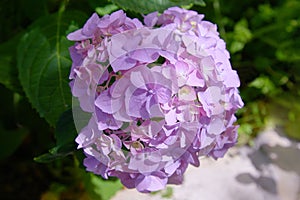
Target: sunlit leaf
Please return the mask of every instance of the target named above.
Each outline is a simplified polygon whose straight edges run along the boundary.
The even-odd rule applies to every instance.
[[[269,78],[265,76],[261,76],[257,78],[249,84],[250,87],[254,87],[261,90],[262,94],[271,94],[277,92],[276,89],[275,85],[274,84],[270,79],[271,78]]]
[[[74,12],[64,13],[60,12],[57,14],[48,16],[39,20],[32,26],[31,30],[24,35],[18,47],[18,54],[17,58],[18,62],[19,76],[22,85],[26,95],[34,108],[39,112],[40,116],[44,117],[50,125],[54,126],[59,117],[63,112],[71,107],[71,95],[68,83],[68,75],[71,65],[71,61],[69,56],[68,47],[72,45],[72,42],[66,40],[66,33],[72,21],[79,22],[85,20],[85,16],[78,12]]]
[[[110,200],[112,196],[114,196],[116,192],[122,188],[122,184],[121,183],[119,180],[113,180],[115,181],[109,180],[103,180],[101,177],[91,173],[85,173],[84,184],[88,193],[92,200],[93,199],[97,199],[101,198],[101,200]]]
[[[97,13],[101,16],[103,16],[107,14],[109,14],[114,11],[118,9],[119,8],[115,5],[113,4],[109,4],[103,7],[98,7],[95,9]]]
[[[252,33],[251,32],[248,28],[248,23],[246,19],[241,19],[240,21],[235,24],[233,34],[232,32],[230,36],[231,36],[233,41],[230,46],[230,52],[233,53],[240,51],[244,48],[245,44],[250,41],[252,37]]]
[[[201,0],[149,0],[145,1],[137,0],[129,0],[131,1],[125,0],[112,0],[113,3],[124,9],[126,9],[145,14],[152,12],[157,11],[161,12],[170,7],[176,6],[191,5],[189,4],[205,5],[205,3]]]

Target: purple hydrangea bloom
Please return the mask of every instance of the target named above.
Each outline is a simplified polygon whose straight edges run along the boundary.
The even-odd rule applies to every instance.
[[[225,47],[225,43],[219,36],[216,25],[203,20],[204,16],[194,11],[173,7],[165,11],[160,15],[156,12],[144,16],[144,26],[139,20],[128,18],[124,12],[120,10],[100,18],[94,13],[82,28],[68,35],[68,39],[76,42],[69,50],[73,62],[70,74],[72,94],[78,99],[82,110],[91,114],[85,127],[80,130],[77,138],[78,148],[82,148],[86,156],[84,163],[86,170],[102,176],[105,180],[111,176],[118,177],[127,188],[135,188],[141,192],[150,192],[163,189],[168,184],[180,184],[183,180],[183,175],[189,165],[200,166],[199,156],[209,156],[217,159],[224,156],[227,150],[237,143],[237,129],[235,112],[243,106],[238,90],[240,83],[237,72],[233,70],[229,61],[229,54]]]

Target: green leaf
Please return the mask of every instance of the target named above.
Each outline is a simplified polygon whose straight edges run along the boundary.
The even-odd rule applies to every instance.
[[[0,44],[0,69],[1,73],[0,74],[0,83],[4,85],[8,88],[16,92],[22,93],[22,88],[20,84],[18,79],[18,75],[17,64],[15,60],[17,43],[18,43],[21,36],[21,34],[19,34],[14,37],[7,41],[7,42]]]
[[[270,111],[270,118],[274,124],[279,127],[283,127],[284,129],[284,134],[293,139],[300,141],[300,110],[299,95],[294,95],[291,93],[285,93],[281,96],[273,99],[273,101],[268,104],[268,108]]]
[[[202,0],[195,0],[194,3],[196,5],[202,6],[206,6],[206,3]]]
[[[84,185],[89,196],[92,200],[93,199],[110,200],[115,194],[118,191],[122,188],[122,185],[120,181],[118,180],[113,180],[115,181],[109,180],[105,180],[101,178],[101,177],[91,173],[86,173],[85,171],[84,180]]]
[[[157,11],[161,12],[170,7],[177,6],[183,6],[192,4],[203,5],[204,5],[202,0],[149,0],[145,1],[137,0],[129,0],[131,1],[125,0],[112,0],[113,3],[126,10],[127,9],[140,13],[146,14],[152,12]]]
[[[169,199],[171,199],[173,195],[173,188],[169,187],[167,187],[163,192],[161,196],[164,198]]]
[[[46,163],[51,162],[55,160],[63,158],[74,153],[75,153],[76,147],[75,143],[75,139],[77,135],[76,129],[74,123],[73,116],[71,108],[70,110],[65,111],[60,117],[56,125],[55,137],[56,139],[56,147],[53,148],[49,150],[49,153],[44,154],[33,159],[37,162]]]
[[[2,127],[0,123],[0,138],[1,136],[0,145],[0,160],[1,160],[11,155],[19,146],[22,142],[23,140],[26,136],[28,132],[26,129],[22,128],[17,129],[13,130],[7,130]]]
[[[69,109],[61,115],[56,126],[55,136],[58,148],[69,144],[74,144],[75,139],[77,135],[77,134],[74,122],[72,111],[73,110]]]
[[[277,92],[276,88],[273,82],[267,77],[262,75],[263,76],[258,77],[248,85],[251,87],[255,87],[254,88],[260,89],[262,94],[269,94],[269,95],[273,94]]]
[[[240,21],[235,24],[233,33],[229,34],[230,37],[232,37],[233,41],[230,46],[230,51],[231,53],[235,53],[242,50],[244,48],[245,44],[249,42],[252,38],[252,34],[250,30],[248,28],[248,23],[246,19],[241,19]]]
[[[114,11],[118,9],[118,7],[116,5],[112,4],[108,4],[108,5],[103,6],[105,7],[96,7],[96,9],[95,9],[98,14],[102,16],[107,15],[105,14],[109,14]]]
[[[54,126],[59,117],[63,112],[71,107],[71,95],[68,83],[68,76],[71,64],[68,49],[73,43],[66,39],[66,32],[69,28],[72,22],[81,22],[87,18],[80,12],[75,12],[63,13],[61,10],[58,14],[50,15],[40,19],[31,26],[31,30],[24,35],[18,47],[17,57],[20,82],[29,100],[34,108],[39,112],[40,116],[45,118],[50,125]]]

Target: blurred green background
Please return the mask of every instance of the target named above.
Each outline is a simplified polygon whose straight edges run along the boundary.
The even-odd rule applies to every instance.
[[[221,37],[227,42],[227,47],[231,54],[232,67],[237,70],[241,80],[240,92],[246,106],[237,113],[239,126],[239,145],[252,145],[254,139],[264,127],[270,125],[282,128],[287,135],[296,140],[300,140],[300,1],[296,0],[251,0],[247,1],[229,0],[151,0],[145,1],[107,0],[1,0],[0,5],[0,92],[1,96],[0,113],[0,185],[1,199],[40,199],[44,200],[53,199],[108,199],[118,190],[122,188],[118,180],[104,181],[100,178],[84,171],[81,165],[83,155],[81,151],[77,151],[74,142],[76,131],[72,122],[72,115],[70,110],[71,100],[71,95],[68,91],[68,74],[71,63],[68,53],[68,46],[73,45],[65,39],[66,34],[81,27],[91,14],[95,12],[102,16],[118,9],[125,9],[128,16],[141,18],[141,13],[145,14],[157,10],[162,11],[171,6],[181,6],[205,14],[205,19],[217,24]],[[63,85],[62,91],[67,91],[65,95],[58,96],[52,95],[59,83]],[[63,76],[58,79],[54,79],[48,74],[57,74],[60,69]],[[50,58],[62,65],[60,66],[45,64]],[[47,73],[40,71],[40,67],[46,67]],[[31,77],[39,73],[39,80]],[[68,62],[62,62],[63,58],[67,58]],[[59,52],[59,56],[51,58]],[[63,106],[61,99],[66,101]]]

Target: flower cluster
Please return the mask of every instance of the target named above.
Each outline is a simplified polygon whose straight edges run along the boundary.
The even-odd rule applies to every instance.
[[[156,12],[151,13],[144,17],[144,26],[138,19],[129,19],[123,11],[118,11],[100,18],[94,13],[82,28],[68,35],[68,39],[76,42],[74,46],[70,47],[70,52],[73,63],[70,75],[72,92],[73,96],[78,98],[82,110],[91,114],[89,122],[80,132],[76,140],[78,147],[83,149],[86,156],[84,163],[87,170],[106,178],[113,176],[118,177],[127,188],[135,188],[141,192],[150,192],[162,189],[168,184],[180,184],[183,180],[183,175],[189,164],[199,167],[199,156],[210,156],[216,159],[223,156],[229,148],[235,144],[237,139],[237,129],[235,112],[244,105],[237,90],[240,83],[236,71],[232,70],[229,60],[229,54],[225,47],[225,43],[219,36],[216,25],[203,20],[204,16],[189,10],[173,7],[160,14]]]

